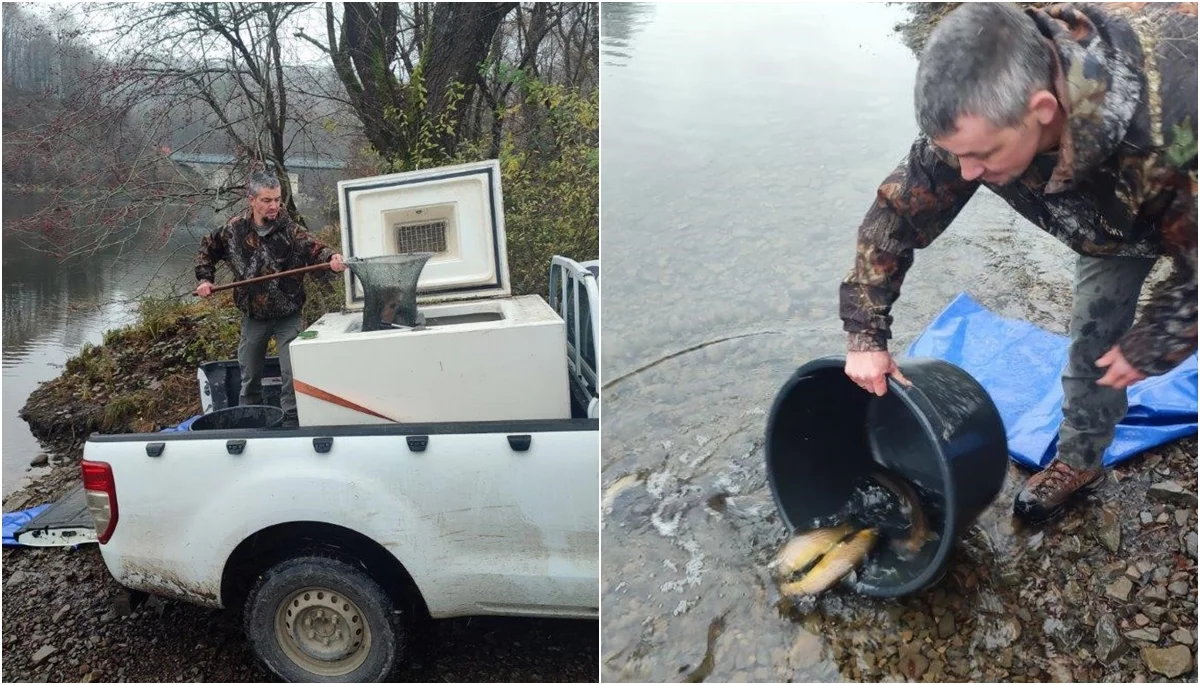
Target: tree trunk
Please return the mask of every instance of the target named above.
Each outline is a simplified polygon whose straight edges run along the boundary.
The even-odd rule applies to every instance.
[[[505,17],[518,3],[437,3],[428,24],[422,22],[417,33],[420,58],[415,75],[426,94],[424,108],[414,112],[412,83],[403,84],[392,69],[399,49],[397,43],[397,11],[392,3],[346,3],[340,37],[335,33],[332,9],[327,5],[327,27],[331,54],[336,71],[363,126],[365,135],[383,158],[392,162],[403,162],[412,158],[422,124],[446,124],[438,132],[438,153],[445,158],[454,155],[468,113],[480,65],[487,57],[491,42]],[[459,84],[461,99],[455,101],[451,92],[454,84]]]

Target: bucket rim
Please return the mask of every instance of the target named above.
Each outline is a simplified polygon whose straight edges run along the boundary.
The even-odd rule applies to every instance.
[[[214,416],[234,414],[240,410],[258,410],[269,416],[268,425],[249,429],[221,429],[225,430],[264,430],[278,427],[286,416],[286,412],[279,406],[268,404],[251,404],[247,405],[233,405],[228,407],[214,408],[193,418],[188,430],[194,430],[195,422],[200,422],[203,426],[209,418]],[[200,430],[209,430],[202,427]]]
[[[920,394],[923,401],[928,402],[918,388],[904,386],[892,377],[886,376],[888,392],[894,392],[916,418],[922,430],[932,443],[943,484],[944,514],[938,548],[933,558],[916,578],[902,585],[887,587],[859,583],[857,589],[863,595],[879,598],[892,598],[904,596],[920,591],[943,575],[946,561],[954,542],[953,530],[957,516],[956,491],[942,443],[929,420],[923,407],[914,399],[914,395]],[[780,406],[796,385],[803,380],[812,376],[813,372],[836,368],[844,372],[845,355],[836,354],[821,357],[808,361],[797,368],[777,392],[768,415],[764,445],[764,457],[769,466],[773,461],[770,436],[774,434]],[[784,511],[779,494],[774,469],[767,468],[767,479],[776,508],[789,532],[789,536],[794,536],[799,528]],[[904,362],[925,361],[924,358],[903,358]],[[872,460],[877,466],[884,468],[871,454]],[[901,365],[901,359],[896,359],[897,366]]]

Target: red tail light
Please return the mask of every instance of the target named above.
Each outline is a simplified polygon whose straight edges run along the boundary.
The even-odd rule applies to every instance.
[[[114,480],[111,466],[107,463],[82,460],[81,464],[82,476],[88,508],[93,517],[99,543],[104,544],[111,538],[118,521],[118,507]]]

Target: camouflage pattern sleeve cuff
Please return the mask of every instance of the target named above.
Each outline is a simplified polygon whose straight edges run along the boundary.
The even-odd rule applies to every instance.
[[[1142,329],[1136,328],[1128,333],[1117,343],[1126,361],[1139,372],[1147,376],[1157,376],[1166,374],[1180,364],[1188,356],[1197,350],[1194,337],[1188,344],[1178,340],[1171,341],[1173,344],[1155,346],[1147,343],[1151,340],[1162,340],[1162,336],[1155,336]]]
[[[851,352],[874,351],[887,351],[887,343],[885,338],[881,335],[865,331],[863,332],[852,332],[848,334],[848,343],[847,350]]]

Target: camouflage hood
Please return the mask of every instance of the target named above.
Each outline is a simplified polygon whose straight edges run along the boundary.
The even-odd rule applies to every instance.
[[[1067,128],[1060,140],[1059,159],[1045,190],[1052,193],[1073,187],[1075,180],[1087,177],[1115,152],[1126,136],[1146,90],[1142,56],[1137,37],[1128,23],[1111,21],[1094,7],[1067,5],[1055,5],[1047,8],[1026,10],[1041,31],[1054,44],[1051,53],[1056,61],[1054,86],[1058,97],[1067,114]]]

